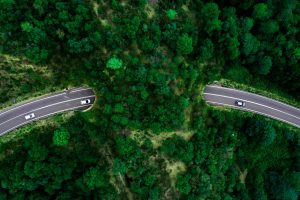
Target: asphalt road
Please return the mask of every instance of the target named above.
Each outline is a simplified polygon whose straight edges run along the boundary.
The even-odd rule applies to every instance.
[[[19,127],[29,123],[36,120],[60,113],[73,110],[79,110],[83,111],[91,107],[95,100],[95,95],[92,89],[83,87],[81,88],[76,88],[71,90],[67,90],[63,92],[53,94],[44,96],[22,104],[5,109],[0,112],[0,135],[5,134]],[[81,100],[85,99],[90,99],[90,103],[85,105],[81,105]],[[27,120],[26,121],[25,116],[34,112],[35,117]]]
[[[259,95],[251,93],[233,89],[223,87],[215,85],[208,85],[204,90],[204,98],[206,102],[211,104],[223,106],[228,106],[234,108],[256,113],[269,117],[285,122],[300,128],[300,109],[272,99]],[[235,100],[241,100],[245,102],[245,107],[239,107],[235,105]]]

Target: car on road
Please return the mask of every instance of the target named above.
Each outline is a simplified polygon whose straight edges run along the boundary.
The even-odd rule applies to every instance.
[[[35,114],[33,113],[30,114],[25,116],[25,119],[28,120],[35,117]]]
[[[244,102],[240,100],[236,100],[235,103],[236,106],[243,107],[245,106],[245,102]]]
[[[81,100],[81,104],[83,105],[91,103],[91,100],[89,99],[84,99],[86,100]]]

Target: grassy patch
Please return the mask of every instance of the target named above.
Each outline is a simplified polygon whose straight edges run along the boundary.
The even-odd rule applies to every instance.
[[[131,138],[136,141],[139,145],[142,145],[143,141],[147,138],[149,138],[151,141],[153,145],[153,148],[157,149],[158,148],[162,145],[163,141],[174,136],[175,135],[177,135],[181,137],[185,140],[187,141],[195,134],[191,131],[183,130],[179,131],[167,132],[163,132],[158,135],[154,134],[150,132],[147,134],[146,135],[144,131],[136,130],[131,132],[130,137]]]
[[[28,99],[52,92],[61,90],[64,88],[63,84],[58,84],[53,80],[55,76],[53,71],[46,66],[40,65],[36,65],[29,63],[26,59],[4,55],[0,55],[0,74],[1,78],[0,83],[1,88],[0,93],[0,109],[9,106],[13,104],[12,99],[16,99],[16,102],[20,102],[26,99]]]
[[[152,141],[154,148],[157,148],[161,146],[163,141],[174,136],[175,135],[179,136],[185,139],[185,140],[189,140],[193,135],[194,133],[190,131],[184,130],[186,131],[181,130],[183,131],[166,132],[163,132],[158,135],[152,134],[151,133],[150,140]]]
[[[154,7],[150,4],[148,4],[150,3],[146,4],[145,9],[144,9],[147,15],[148,19],[152,19],[156,14]]]
[[[192,137],[194,133],[192,131],[184,130],[177,131],[171,132],[161,132],[161,133],[157,135],[150,132],[147,134],[146,135],[144,131],[136,130],[131,132],[130,137],[134,140],[135,140],[140,146],[146,138],[149,138],[153,144],[153,146],[155,149],[159,148],[162,144],[163,141],[176,135],[181,137],[185,140],[187,141]]]
[[[182,161],[178,161],[170,163],[167,159],[166,161],[167,165],[166,166],[166,170],[169,174],[171,182],[171,184],[174,188],[175,187],[176,179],[177,175],[180,173],[182,173],[186,171],[186,167],[184,163]]]

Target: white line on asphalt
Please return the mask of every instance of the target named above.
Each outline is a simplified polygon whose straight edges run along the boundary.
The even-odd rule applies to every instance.
[[[76,88],[72,89],[69,90],[70,93],[77,92],[84,90],[87,90],[91,88],[81,87],[80,88]]]
[[[212,87],[219,88],[223,89],[230,90],[234,91],[248,94],[260,97],[268,100],[271,101],[284,105],[297,110],[300,111],[300,109],[296,107],[290,105],[279,101],[277,100],[272,99],[268,97],[267,97],[257,94],[250,92],[248,92],[236,89],[224,87],[213,85],[209,85],[205,87]]]
[[[289,115],[296,118],[300,120],[300,117],[298,117],[296,116],[285,112],[274,108],[272,107],[271,107],[261,104],[247,100],[239,98],[239,100],[240,100],[251,103],[265,107],[270,109],[275,110],[282,113]],[[203,94],[217,96],[228,98],[237,100],[237,98],[228,96],[215,94],[209,93],[205,93]]]
[[[72,101],[77,101],[77,100],[86,98],[95,97],[95,95],[91,95],[93,96],[88,96],[77,98],[64,101],[63,101],[56,103],[41,107],[30,111],[14,117],[1,123],[0,124],[1,125],[2,125],[12,120],[21,116],[26,115],[28,114],[36,111],[39,110],[49,107],[56,105],[61,104]]]
[[[71,110],[83,107],[93,105],[91,104],[87,104],[87,105],[74,107],[62,110],[56,112],[50,113],[46,115],[41,116],[36,118],[31,119],[33,120],[28,120],[23,123],[19,124],[16,126],[7,130],[2,133],[0,133],[0,135],[3,135],[8,132],[23,125],[31,122],[34,121],[38,120],[38,119],[46,117],[52,115],[63,112],[70,110]]]
[[[291,122],[285,120],[277,117],[275,117],[271,115],[257,111],[250,109],[249,109],[242,107],[237,107],[229,104],[225,104],[217,102],[211,101],[205,101],[212,104],[222,105],[230,107],[237,109],[244,110],[251,112],[256,113],[267,116],[268,117],[279,120],[280,121],[282,121],[295,126],[299,128],[300,128],[300,126]]]
[[[51,98],[63,95],[67,94],[66,93],[66,91],[65,91],[63,92],[62,92],[58,94],[50,96],[48,96],[44,98],[39,99],[23,104],[12,108],[2,112],[0,112],[0,116],[1,115],[16,109],[19,108],[23,107],[27,105],[29,105],[33,103],[37,102]],[[89,90],[89,88],[88,88],[83,89],[77,90],[78,93],[78,91]]]

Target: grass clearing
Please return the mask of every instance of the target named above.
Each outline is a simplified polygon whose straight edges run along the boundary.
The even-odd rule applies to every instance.
[[[184,130],[180,131],[168,132],[163,132],[158,135],[152,134],[151,133],[150,140],[152,141],[154,148],[159,148],[162,144],[163,141],[174,136],[175,135],[182,137],[183,139],[187,141],[192,137],[194,133],[191,131]]]
[[[15,99],[17,103],[26,100],[24,99],[29,99],[49,93],[62,90],[65,87],[61,84],[58,84],[53,80],[55,75],[52,69],[47,66],[43,65],[37,65],[30,63],[26,59],[19,57],[15,57],[7,55],[0,55],[0,77],[1,75],[0,86],[1,89],[0,94],[0,109],[13,105],[12,99]]]
[[[182,137],[183,139],[187,141],[192,137],[194,133],[191,131],[183,130],[179,131],[167,132],[161,132],[161,133],[157,135],[149,132],[147,135],[144,131],[136,130],[134,131],[132,131],[129,137],[134,140],[141,146],[144,140],[148,138],[150,139],[153,144],[153,146],[155,149],[159,148],[162,144],[163,141],[174,136],[175,135]]]
[[[147,15],[148,19],[152,19],[156,14],[155,10],[153,6],[154,5],[152,5],[149,3],[147,3],[144,9]]]
[[[184,163],[181,161],[172,162],[172,163],[167,160],[166,159],[167,167],[166,165],[166,170],[169,174],[171,182],[172,187],[175,187],[176,182],[176,178],[179,173],[182,173],[186,171],[186,167]]]

